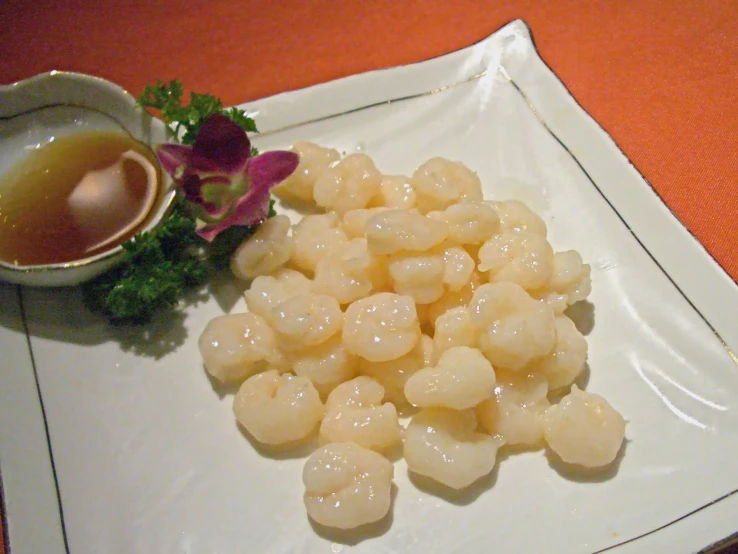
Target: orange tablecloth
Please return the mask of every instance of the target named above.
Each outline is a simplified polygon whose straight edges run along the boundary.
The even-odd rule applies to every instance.
[[[364,71],[418,61],[453,51],[478,41],[511,20],[521,17],[530,25],[540,53],[583,106],[607,130],[671,208],[734,279],[738,280],[738,45],[738,3],[734,0],[560,0],[554,3],[531,0],[270,0],[127,0],[1,0],[0,26],[4,31],[0,46],[0,83],[5,84],[54,68],[101,75],[137,94],[146,82],[179,77],[188,88],[217,95],[230,105]]]

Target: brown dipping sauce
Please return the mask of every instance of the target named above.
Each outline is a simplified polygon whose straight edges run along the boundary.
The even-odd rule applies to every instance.
[[[58,138],[34,152],[4,175],[0,187],[0,260],[17,265],[34,265],[69,262],[82,259],[108,250],[123,243],[147,224],[154,212],[151,208],[161,198],[161,170],[154,154],[148,147],[122,132],[100,131],[86,131]]]

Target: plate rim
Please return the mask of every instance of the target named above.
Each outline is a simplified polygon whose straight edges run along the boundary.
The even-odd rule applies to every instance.
[[[479,41],[464,48],[445,54],[414,63],[371,71],[349,76],[304,88],[285,92],[274,95],[255,101],[240,105],[248,109],[265,105],[278,99],[283,101],[288,95],[292,99],[298,93],[309,91],[313,92],[321,87],[334,86],[338,83],[350,81],[359,78],[366,78],[381,73],[406,70],[408,68],[413,68],[439,60],[445,60],[455,55],[460,55],[476,48],[483,49],[482,46],[487,45],[495,36],[502,35],[505,30],[510,30],[523,31],[532,45],[533,57],[541,62],[545,67],[548,76],[555,78],[564,89],[567,97],[575,103],[579,111],[589,120],[597,125],[600,133],[610,140],[616,149],[619,155],[618,162],[625,161],[648,186],[650,193],[654,195],[668,212],[665,216],[673,220],[668,222],[672,225],[676,223],[688,234],[694,244],[691,246],[698,246],[702,251],[702,255],[706,254],[711,261],[710,270],[712,273],[716,270],[721,273],[735,286],[738,292],[738,285],[717,262],[707,250],[675,215],[652,186],[638,170],[634,164],[630,161],[622,150],[599,124],[577,101],[565,85],[551,69],[542,58],[535,44],[532,33],[529,26],[523,20],[515,20],[501,27],[486,37]],[[669,273],[654,258],[654,260],[679,291],[692,306],[698,314],[702,315],[686,294],[673,281]],[[4,512],[3,517],[5,524],[3,531],[7,538],[6,549],[10,550],[15,547],[8,542],[13,539],[8,528],[9,519],[8,514]],[[626,543],[622,542],[607,548],[606,550],[610,550]],[[554,137],[566,148],[566,144],[554,134]],[[642,535],[625,542],[635,541],[647,535]],[[704,508],[705,506],[683,517],[687,517]],[[273,130],[268,132],[269,134],[278,132],[283,129]],[[0,494],[4,494],[4,490],[0,482]],[[706,323],[712,327],[709,320],[702,316]],[[653,257],[650,253],[649,249],[642,245],[646,252]],[[29,343],[29,356],[33,355],[31,347]],[[648,533],[649,534],[657,532],[663,527]],[[631,231],[639,242],[638,235]],[[27,329],[25,338],[29,338]],[[3,505],[7,505],[2,497]],[[546,122],[542,120],[542,123],[547,126]],[[453,86],[462,83],[455,83]],[[586,174],[587,171],[582,167]],[[68,546],[65,550],[68,552]],[[618,210],[614,211],[619,214]],[[734,494],[737,490],[730,494]]]

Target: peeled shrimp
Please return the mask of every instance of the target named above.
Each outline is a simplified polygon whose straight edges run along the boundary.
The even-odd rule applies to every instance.
[[[237,420],[256,440],[264,444],[277,445],[299,440],[307,436],[322,420],[324,409],[318,393],[308,378],[284,374],[280,375],[277,370],[270,370],[250,377],[242,384],[234,399],[233,410]]]
[[[509,200],[505,201],[486,201],[484,202],[494,208],[498,215],[500,220],[500,230],[504,232],[526,232],[536,234],[546,238],[547,233],[547,229],[545,224],[541,217],[536,214],[524,203],[516,200]]]
[[[385,391],[385,400],[392,403],[399,409],[405,408],[409,405],[405,396],[404,389],[407,380],[415,373],[424,367],[431,365],[433,358],[433,341],[428,335],[421,335],[420,339],[410,352],[394,360],[382,362],[370,362],[364,359],[359,359],[359,373],[371,377],[382,385]]]
[[[545,377],[539,374],[505,373],[498,372],[498,380],[494,397],[480,404],[476,409],[477,416],[487,432],[493,435],[501,435],[507,445],[521,445],[532,447],[540,445],[543,440],[543,413],[551,405],[547,399],[548,387]]]
[[[382,177],[370,157],[364,154],[357,153],[347,156],[337,164],[322,172],[316,181],[313,192],[316,203],[327,210],[333,210],[341,214],[351,210],[366,207],[372,199],[379,191]]]
[[[465,488],[478,479],[491,472],[496,462],[497,451],[503,444],[503,440],[476,431],[477,421],[473,410],[458,411],[447,408],[427,408],[413,416],[406,430],[404,446],[404,456],[410,471],[430,478],[455,489]]]
[[[481,201],[483,197],[481,183],[477,175],[461,162],[457,162],[437,157],[429,160],[420,166],[412,175],[411,182],[417,196],[416,205],[422,213],[438,210],[443,210],[454,203],[464,201]]]
[[[549,446],[564,462],[589,467],[603,467],[613,462],[623,443],[626,423],[622,416],[603,398],[596,394],[580,390],[577,386],[573,385],[570,394],[563,398],[559,404],[549,407],[544,414],[544,435]]]
[[[386,210],[374,215],[366,222],[366,236],[370,251],[376,254],[392,254],[404,251],[424,252],[441,243],[448,235],[448,227],[444,222],[429,218],[413,212],[402,210]]]
[[[293,229],[293,237],[295,245],[291,260],[296,267],[304,271],[314,272],[319,261],[331,252],[347,243],[348,238],[339,226],[340,221],[338,215],[332,212],[325,214],[306,215]]]
[[[554,314],[548,306],[532,298],[518,285],[511,283],[482,284],[475,292],[469,307],[472,322],[479,331],[479,347],[494,366],[514,370],[522,368],[533,359],[549,353],[555,344],[555,333]]]
[[[323,395],[327,394],[342,382],[350,380],[356,375],[358,368],[358,361],[357,357],[347,352],[343,345],[340,334],[336,334],[326,341],[316,346],[304,348],[292,354],[292,365],[294,373],[299,376],[304,376],[310,379],[318,391]]]
[[[421,407],[446,407],[461,410],[472,408],[493,396],[495,391],[495,373],[493,367],[480,351],[466,346],[458,346],[445,350],[434,367],[423,368],[410,377],[405,386],[405,396],[411,404]]]
[[[495,235],[483,244],[478,253],[479,264],[478,269],[483,272],[488,272],[490,282],[510,282],[515,283],[527,290],[533,290],[546,284],[551,276],[553,269],[553,262],[554,256],[552,248],[545,238],[536,234],[521,232],[505,232]]]
[[[394,471],[393,465],[382,455],[350,442],[328,444],[318,449],[307,459],[303,471],[303,482],[305,487],[304,502],[309,516],[319,524],[340,529],[349,529],[382,519],[388,512],[391,504],[391,488]]]
[[[267,275],[273,273],[289,260],[294,250],[294,240],[289,234],[291,228],[290,219],[282,214],[268,219],[262,223],[253,235],[238,246],[231,259],[231,269],[235,276],[241,279],[252,279],[261,275]]]
[[[208,373],[220,381],[229,382],[239,382],[251,375],[272,366],[285,367],[286,361],[278,348],[274,332],[263,318],[254,313],[243,313],[219,316],[213,319],[207,324],[198,341],[199,350]]]
[[[348,351],[371,361],[377,362],[393,360],[406,354],[415,346],[421,334],[414,303],[412,298],[391,293],[379,293],[352,303],[346,310],[343,331],[343,342]]]
[[[570,385],[583,370],[587,355],[588,347],[586,340],[573,323],[568,317],[562,315],[555,318],[555,326],[556,334],[555,345],[550,353],[534,360],[527,366],[526,370],[540,373],[547,379],[550,390],[554,390]]]
[[[353,442],[365,448],[378,451],[384,450],[399,442],[401,438],[401,431],[395,406],[391,403],[382,403],[385,394],[384,389],[377,381],[365,376],[360,376],[336,386],[326,400],[326,412],[320,428],[320,438],[323,443],[338,442]]]
[[[299,141],[292,146],[291,150],[299,155],[299,164],[293,174],[273,189],[275,196],[290,201],[296,200],[313,203],[313,190],[317,178],[341,157],[337,150],[321,147],[311,142]]]
[[[300,272],[291,269],[283,268],[272,275],[256,277],[252,282],[250,287],[244,294],[249,311],[263,317],[267,322],[271,322],[272,310],[278,304],[298,295],[311,293],[312,282]]]
[[[332,296],[316,294],[300,294],[292,297],[282,302],[273,308],[270,320],[280,339],[280,344],[289,341],[291,350],[309,346],[314,346],[324,342],[340,331],[343,321],[343,315],[337,300]]]

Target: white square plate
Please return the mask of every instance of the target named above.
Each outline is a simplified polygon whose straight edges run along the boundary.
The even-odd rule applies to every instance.
[[[311,526],[302,506],[301,457],[269,458],[259,453],[237,428],[231,412],[231,394],[214,388],[203,369],[195,342],[210,317],[245,308],[237,290],[227,283],[213,285],[210,296],[188,306],[182,314],[159,319],[145,330],[113,329],[84,309],[78,290],[0,288],[0,347],[3,353],[0,393],[0,454],[11,551],[54,554],[296,552],[573,552],[692,552],[738,529],[734,515],[738,507],[738,363],[731,351],[738,352],[738,287],[675,218],[602,129],[580,107],[537,55],[525,23],[513,22],[475,46],[419,64],[364,74],[248,104],[263,132],[256,142],[260,149],[283,148],[303,138],[347,152],[361,150],[371,155],[384,173],[408,173],[432,155],[461,160],[481,176],[487,197],[523,199],[545,217],[554,249],[577,249],[593,268],[593,325],[589,333],[589,390],[602,394],[628,419],[627,446],[617,466],[596,480],[558,472],[541,451],[508,457],[482,485],[450,499],[420,490],[409,481],[404,460],[396,462],[393,516],[364,535],[320,535]]]

